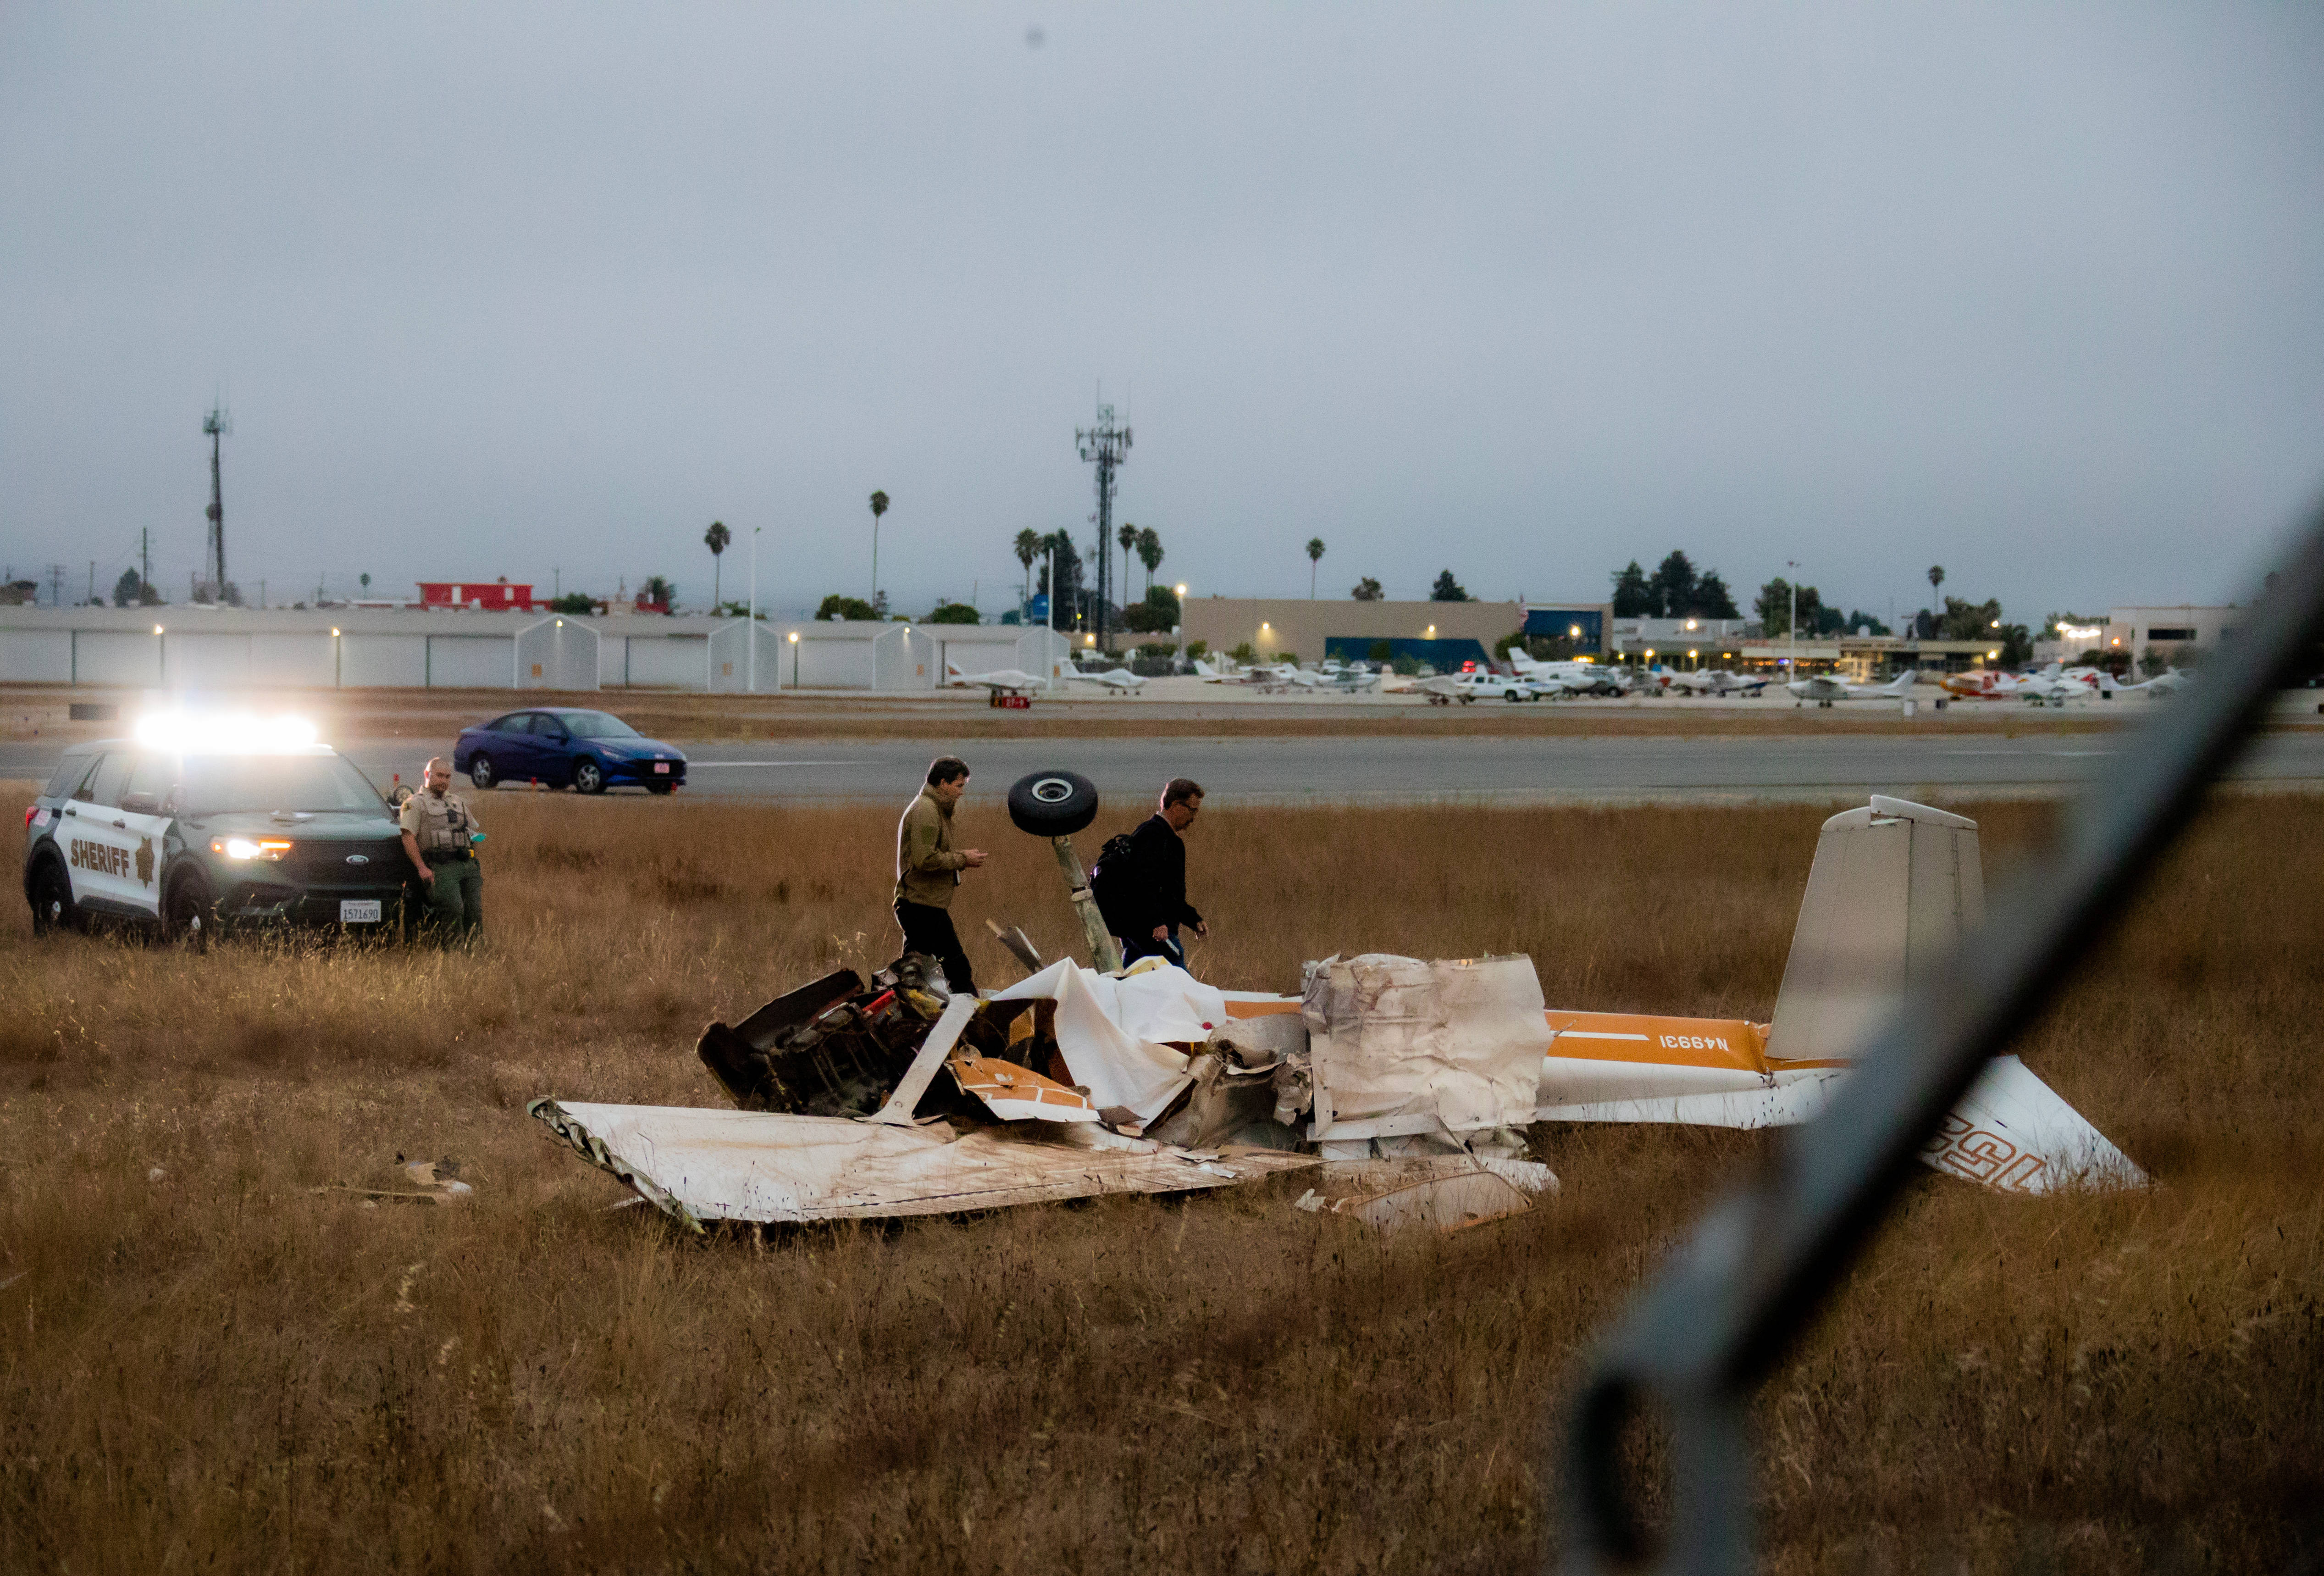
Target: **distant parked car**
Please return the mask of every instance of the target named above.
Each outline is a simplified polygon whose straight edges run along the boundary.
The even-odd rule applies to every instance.
[[[494,788],[503,782],[535,782],[595,794],[613,786],[633,783],[657,794],[668,794],[686,780],[687,759],[679,750],[661,741],[643,737],[619,718],[603,711],[562,708],[517,710],[462,731],[454,748],[454,765],[481,791]]]

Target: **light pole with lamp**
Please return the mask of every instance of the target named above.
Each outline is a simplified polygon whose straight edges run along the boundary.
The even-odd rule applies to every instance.
[[[1790,611],[1788,635],[1790,654],[1787,660],[1787,681],[1796,680],[1797,614],[1797,594],[1796,571],[1799,566],[1796,561],[1786,561],[1786,566],[1792,572],[1789,588],[1790,597]]]
[[[797,631],[793,630],[787,635],[793,653],[794,669],[792,688],[795,691],[798,687],[798,647],[800,636]]]
[[[746,622],[746,691],[755,694],[755,625],[757,616],[756,596],[756,554],[759,536],[763,528],[753,525],[752,533],[748,616]]]

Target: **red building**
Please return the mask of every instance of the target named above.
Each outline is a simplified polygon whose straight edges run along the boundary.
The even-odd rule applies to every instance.
[[[422,607],[475,608],[485,610],[532,610],[534,605],[531,583],[511,583],[504,576],[493,582],[419,582]]]

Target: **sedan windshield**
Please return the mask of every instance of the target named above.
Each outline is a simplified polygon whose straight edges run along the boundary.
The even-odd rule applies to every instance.
[[[190,815],[236,811],[384,811],[384,802],[371,783],[349,761],[336,756],[195,756],[185,761],[178,798],[180,813]]]
[[[611,715],[596,711],[576,710],[554,713],[573,737],[586,738],[613,738],[640,737],[626,724]]]

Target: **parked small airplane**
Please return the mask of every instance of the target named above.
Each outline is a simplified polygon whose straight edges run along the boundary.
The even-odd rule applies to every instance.
[[[1784,687],[1803,703],[1812,701],[1820,707],[1829,707],[1836,700],[1902,699],[1917,681],[1916,671],[1907,670],[1887,683],[1880,686],[1856,685],[1831,677],[1817,675],[1791,681]]]
[[[1721,696],[1730,694],[1760,695],[1770,681],[1765,678],[1743,677],[1723,668],[1686,672],[1673,672],[1670,676],[1671,686],[1696,695]]]
[[[1136,692],[1150,681],[1144,677],[1134,674],[1125,668],[1116,668],[1092,672],[1074,672],[1067,674],[1067,678],[1074,681],[1095,683],[1112,691]]]
[[[946,662],[946,686],[963,688],[985,687],[994,698],[1010,695],[1025,696],[1046,688],[1047,681],[1020,670],[1007,669],[973,675],[964,674],[956,663]]]

